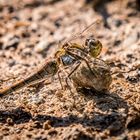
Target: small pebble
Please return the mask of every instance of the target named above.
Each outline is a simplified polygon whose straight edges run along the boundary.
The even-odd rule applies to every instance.
[[[41,41],[35,46],[34,50],[35,48],[35,52],[40,53],[46,49],[48,47],[49,43],[47,39]]]
[[[10,60],[8,61],[9,67],[11,67],[15,65],[16,63],[16,61],[12,59],[8,59]]]
[[[115,26],[118,27],[121,25],[122,25],[122,21],[118,19],[114,21]]]
[[[123,46],[128,47],[132,45],[137,42],[138,38],[138,33],[139,32],[135,31],[134,32],[129,34],[127,38],[123,41]]]
[[[43,124],[43,129],[47,130],[51,128],[51,122],[52,121],[48,120]]]
[[[135,77],[131,76],[127,76],[127,78],[126,78],[129,82],[136,83],[138,82],[138,79]]]
[[[20,41],[19,37],[15,36],[12,38],[8,41],[6,41],[8,42],[4,44],[3,48],[6,49],[10,49],[11,47],[16,49]]]
[[[12,118],[7,118],[6,122],[10,125],[13,125],[14,124]]]

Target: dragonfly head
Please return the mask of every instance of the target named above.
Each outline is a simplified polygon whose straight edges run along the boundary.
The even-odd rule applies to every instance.
[[[94,38],[87,38],[85,42],[85,45],[88,47],[88,51],[91,56],[95,58],[100,54],[102,49],[102,45],[100,41]]]

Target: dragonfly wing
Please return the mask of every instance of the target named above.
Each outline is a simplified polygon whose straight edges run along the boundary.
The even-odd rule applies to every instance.
[[[95,36],[96,34],[96,30],[95,29],[97,26],[98,25],[101,23],[101,20],[97,20],[93,22],[89,25],[85,27],[82,31],[77,33],[71,37],[66,40],[66,42],[71,42],[82,43],[80,42],[84,43],[86,43],[81,41],[85,41],[85,39],[91,36]]]

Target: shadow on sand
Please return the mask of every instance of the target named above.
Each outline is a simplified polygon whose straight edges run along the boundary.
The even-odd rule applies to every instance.
[[[38,114],[37,116],[32,116],[30,112],[26,112],[25,109],[20,107],[10,111],[0,111],[0,122],[3,123],[7,123],[7,119],[10,118],[12,119],[14,125],[15,124],[19,124],[23,123],[28,122],[31,120],[34,122],[38,121],[39,125],[40,123],[39,128],[43,128],[43,123],[49,120],[51,122],[51,126],[54,127],[65,127],[69,126],[73,124],[80,124],[87,127],[89,126],[93,128],[93,130],[104,131],[102,130],[109,129],[112,135],[117,135],[123,132],[123,131],[125,127],[126,117],[122,116],[124,115],[120,113],[119,114],[118,109],[122,108],[125,110],[125,114],[127,114],[128,110],[128,107],[126,102],[120,97],[117,94],[113,93],[96,93],[95,91],[91,90],[84,89],[81,94],[87,98],[93,99],[96,103],[96,107],[104,112],[104,111],[108,111],[110,113],[105,114],[97,112],[94,112],[92,116],[94,116],[89,118],[88,116],[81,117],[77,117],[77,116],[71,114],[71,115],[64,117],[59,117],[47,115]]]

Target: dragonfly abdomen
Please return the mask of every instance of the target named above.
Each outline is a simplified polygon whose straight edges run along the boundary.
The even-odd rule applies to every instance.
[[[39,70],[30,76],[20,81],[13,84],[12,85],[1,90],[0,91],[0,96],[3,96],[12,92],[14,92],[24,87],[26,87],[35,83],[35,82],[43,79],[53,75],[56,74],[57,70],[58,70],[58,66],[56,60],[52,60],[54,61],[49,61],[44,64]]]
[[[28,77],[27,78],[17,82],[8,87],[7,87],[2,90],[0,90],[0,96],[2,96],[16,91],[22,89],[20,88],[26,87],[30,85],[35,82],[35,81],[40,79],[44,77],[41,76],[37,73],[34,74]]]

